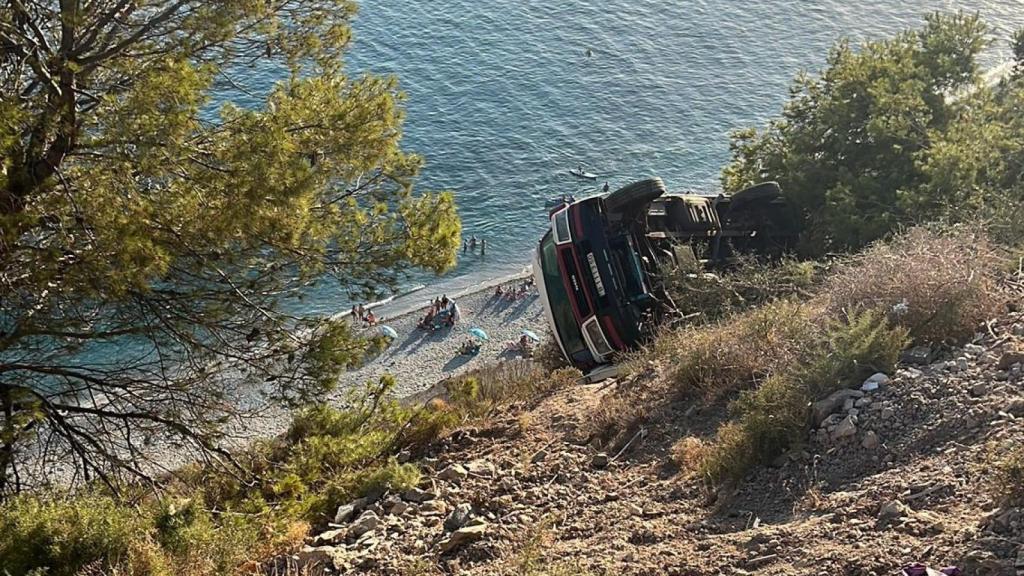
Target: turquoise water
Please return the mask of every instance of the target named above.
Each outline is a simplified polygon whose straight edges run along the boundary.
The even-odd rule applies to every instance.
[[[844,35],[859,40],[884,37],[919,23],[928,11],[965,9],[979,12],[999,39],[982,60],[986,67],[996,67],[1010,56],[1005,44],[1011,30],[1024,25],[1024,4],[1015,0],[962,2],[935,0],[710,0],[692,1],[606,0],[552,2],[545,0],[402,0],[361,0],[348,70],[397,75],[408,96],[404,146],[427,157],[418,189],[451,189],[457,196],[466,234],[488,239],[487,256],[468,254],[441,284],[427,289],[431,294],[522,268],[545,225],[544,199],[563,193],[592,191],[608,180],[613,187],[647,175],[660,175],[672,190],[717,191],[719,169],[728,159],[728,133],[733,129],[762,124],[781,109],[793,76],[802,69],[818,70],[833,42]],[[322,287],[304,302],[309,312],[332,313],[347,305],[337,288]],[[601,177],[597,183],[580,183],[565,172],[580,163]],[[439,280],[420,277],[409,282],[430,284]]]

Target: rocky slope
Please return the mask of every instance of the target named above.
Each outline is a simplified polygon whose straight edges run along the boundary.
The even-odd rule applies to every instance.
[[[419,490],[367,498],[342,507],[329,530],[315,536],[296,556],[275,559],[276,567],[302,565],[312,573],[419,574],[736,574],[825,574],[888,575],[915,561],[934,567],[955,565],[970,576],[1014,574],[1024,563],[1024,520],[1019,509],[998,507],[992,490],[993,464],[1007,448],[1024,441],[1024,315],[1016,314],[989,323],[968,346],[944,351],[927,365],[905,363],[893,374],[874,377],[873,391],[849,390],[815,406],[818,423],[809,429],[806,444],[731,486],[711,490],[698,478],[679,468],[672,448],[682,436],[709,437],[725,416],[724,405],[681,397],[666,384],[657,365],[632,378],[562,390],[483,425],[454,433],[421,461],[429,473]]]

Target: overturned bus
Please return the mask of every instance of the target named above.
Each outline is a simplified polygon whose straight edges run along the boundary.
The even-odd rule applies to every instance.
[[[551,331],[565,359],[595,380],[614,374],[613,355],[634,349],[652,336],[657,326],[679,316],[676,307],[663,285],[663,273],[685,264],[710,267],[727,262],[738,253],[748,252],[768,254],[779,253],[792,243],[796,229],[776,182],[762,183],[731,195],[668,194],[662,181],[656,178],[633,183],[609,194],[561,204],[550,211],[550,227],[542,237],[534,258],[533,271]]]

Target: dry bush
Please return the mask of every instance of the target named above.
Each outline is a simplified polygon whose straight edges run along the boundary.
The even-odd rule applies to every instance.
[[[708,273],[692,268],[679,268],[666,274],[666,288],[683,314],[698,313],[704,322],[716,321],[729,315],[777,300],[795,296],[806,295],[821,279],[825,267],[815,262],[788,259],[766,262],[750,256],[741,256],[730,266]]]
[[[909,329],[912,339],[921,343],[962,340],[972,335],[979,325],[1005,309],[1006,295],[998,286],[1003,260],[997,248],[977,229],[961,227],[939,231],[921,227],[911,229],[889,241],[876,244],[853,258],[828,279],[821,296],[832,316],[872,309],[888,310],[891,320]]]
[[[602,447],[616,447],[628,441],[628,437],[632,435],[646,419],[648,415],[648,408],[645,402],[640,401],[635,395],[627,393],[607,394],[589,417],[587,431],[592,439],[597,441]]]
[[[814,323],[815,315],[813,308],[790,301],[778,301],[758,309],[750,311],[713,326],[685,328],[672,334],[665,348],[671,351],[666,359],[672,367],[672,378],[683,390],[700,392],[709,398],[719,397],[764,379],[782,367],[798,362],[807,352],[808,343],[814,340],[820,329]]]
[[[563,368],[550,372],[538,363],[528,359],[516,359],[485,366],[448,380],[444,385],[452,407],[467,417],[478,418],[488,416],[497,408],[513,402],[536,400],[563,386],[576,382],[581,376],[578,370],[571,368]]]
[[[742,391],[729,408],[734,418],[717,430],[714,444],[702,462],[702,471],[706,477],[715,482],[728,478],[738,479],[754,465],[769,462],[802,440],[806,435],[811,402],[842,388],[859,385],[865,377],[877,371],[890,373],[908,340],[906,328],[891,325],[880,311],[867,311],[827,325],[817,341],[808,345],[808,355],[799,362],[786,365],[755,388]]]
[[[692,436],[687,436],[676,441],[670,449],[671,458],[678,468],[688,472],[697,471],[707,456],[708,450],[708,445],[700,438]]]
[[[992,493],[996,501],[1007,506],[1019,506],[1024,505],[1024,446],[1014,445],[1007,453],[1001,456],[993,454],[992,458],[996,462],[992,484]]]

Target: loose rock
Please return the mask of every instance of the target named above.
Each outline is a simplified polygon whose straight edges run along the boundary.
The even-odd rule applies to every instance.
[[[472,506],[466,502],[455,507],[444,522],[444,528],[448,531],[455,531],[464,526],[470,519],[472,512]]]
[[[350,539],[356,539],[364,534],[377,528],[380,522],[378,516],[372,511],[366,511],[348,528],[347,537]]]
[[[476,541],[482,538],[487,530],[488,526],[486,523],[477,525],[460,528],[452,533],[449,537],[439,542],[438,547],[442,554],[449,552],[468,543]]]
[[[855,435],[857,430],[855,420],[853,416],[849,416],[843,418],[832,433],[832,439],[838,439]]]

